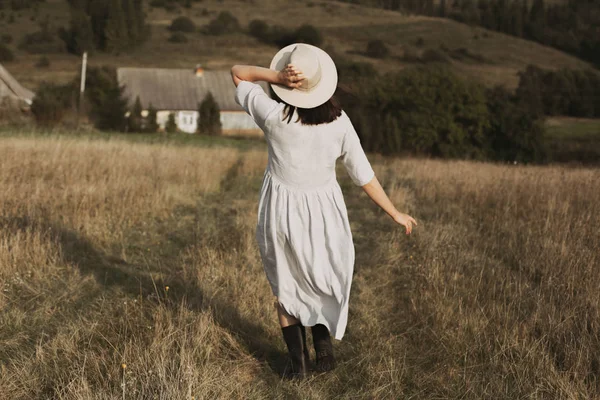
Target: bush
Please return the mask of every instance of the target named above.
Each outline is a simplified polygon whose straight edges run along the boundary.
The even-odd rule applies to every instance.
[[[255,19],[250,22],[248,26],[248,31],[250,35],[262,41],[268,41],[269,25],[264,21]]]
[[[270,26],[261,20],[254,20],[249,24],[248,31],[249,34],[263,42],[269,44],[273,44],[279,47],[284,47],[293,43],[307,43],[315,46],[319,46],[323,43],[323,38],[319,30],[313,26],[308,24],[303,25],[293,31],[279,25]]]
[[[1,43],[8,44],[12,43],[13,39],[12,35],[8,34],[2,34],[1,38],[0,39]]]
[[[210,91],[199,106],[199,113],[197,126],[197,130],[199,134],[218,135],[221,133],[220,111],[218,105]]]
[[[172,43],[187,43],[188,41],[188,39],[186,35],[182,32],[175,32],[169,37],[168,41]]]
[[[14,61],[15,57],[14,54],[10,48],[4,44],[0,43],[0,62],[9,62]]]
[[[171,113],[169,113],[167,122],[165,126],[165,131],[169,133],[172,133],[177,132],[178,128],[175,119],[175,115],[172,111]]]
[[[53,33],[45,29],[43,29],[38,31],[25,35],[19,46],[19,48],[32,54],[55,53],[64,52],[65,48],[64,43],[56,38],[58,37]]]
[[[425,50],[420,58],[422,62],[428,63],[429,62],[437,62],[446,63],[450,61],[449,57],[446,53],[441,50],[430,49],[426,49],[428,50]]]
[[[144,123],[142,115],[142,107],[141,102],[139,96],[137,96],[134,105],[130,111],[127,120],[127,132],[142,132],[144,127],[143,128]]]
[[[212,35],[220,35],[228,33],[232,33],[240,31],[240,26],[238,21],[236,17],[232,15],[229,11],[224,11],[219,13],[217,17],[211,21],[203,30],[204,33]]]
[[[39,68],[48,68],[50,65],[50,61],[48,57],[44,56],[43,56],[36,62],[35,66]]]
[[[372,40],[368,42],[366,51],[366,55],[373,58],[386,58],[389,54],[389,50],[385,44],[382,40],[376,39],[377,40]]]
[[[80,55],[87,51],[91,52],[95,49],[94,34],[90,17],[80,10],[72,10],[71,13],[70,26],[68,30],[64,28],[60,28],[59,32],[59,36],[64,42],[69,53]]]
[[[159,127],[157,121],[157,111],[153,106],[150,102],[148,110],[148,114],[146,118],[145,127],[145,132],[152,133],[153,133],[157,132]]]
[[[296,42],[300,42],[310,44],[315,46],[319,46],[323,43],[323,38],[320,32],[317,28],[312,25],[308,24],[304,24],[297,29],[294,33],[295,39]]]
[[[188,33],[196,31],[196,26],[194,22],[190,18],[182,16],[183,17],[178,17],[174,19],[168,29],[175,32],[186,32]]]
[[[38,88],[31,107],[31,111],[37,123],[40,125],[48,127],[55,126],[61,122],[64,116],[71,105],[74,89],[72,85],[58,85],[53,83],[43,82]]]
[[[487,61],[485,57],[478,53],[474,53],[470,51],[466,48],[460,48],[453,50],[449,53],[452,58],[463,61],[474,61],[478,63],[486,63]]]
[[[497,87],[487,91],[487,103],[490,114],[490,124],[487,134],[490,145],[489,158],[497,160],[525,162],[533,161],[538,162],[543,162],[547,160],[548,154],[544,139],[545,133],[542,121],[527,111],[526,107],[521,107],[507,90],[501,87]]]

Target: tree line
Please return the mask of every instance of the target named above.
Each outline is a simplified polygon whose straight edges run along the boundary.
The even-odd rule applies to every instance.
[[[501,32],[531,40],[559,49],[591,62],[600,68],[600,35],[597,30],[600,25],[600,0],[569,0],[565,2],[548,4],[543,0],[442,0],[436,5],[432,0],[340,0],[346,2],[355,3],[418,14],[443,17]]]
[[[594,70],[581,70],[561,69],[556,71],[543,69],[529,65],[526,70],[519,73],[520,77],[519,84],[515,94],[520,100],[524,107],[528,108],[533,115],[568,116],[588,118],[600,118],[600,73]]]
[[[448,67],[440,64],[423,66],[380,75],[367,64],[340,64],[340,89],[336,94],[349,114],[366,150],[388,155],[410,154],[446,158],[530,162],[544,162],[548,160],[542,117],[521,106],[519,98],[502,87],[488,89],[480,84],[460,78]]]
[[[145,16],[143,8],[144,0],[68,0],[70,8],[70,21],[68,29],[61,28],[59,34],[65,43],[69,52],[76,54],[80,54],[86,51],[98,50],[110,52],[118,52],[135,47],[144,42],[150,36],[150,30],[145,21]]]

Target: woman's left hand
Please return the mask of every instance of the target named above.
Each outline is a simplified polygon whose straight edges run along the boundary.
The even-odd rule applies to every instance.
[[[278,79],[280,84],[291,88],[296,88],[301,86],[305,77],[302,72],[295,68],[292,64],[288,64],[283,70],[278,73]]]

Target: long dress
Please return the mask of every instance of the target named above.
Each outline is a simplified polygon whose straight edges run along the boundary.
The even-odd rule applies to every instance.
[[[268,148],[268,164],[265,170],[259,199],[256,237],[266,277],[278,302],[288,314],[299,319],[303,326],[325,325],[335,339],[341,340],[347,327],[349,298],[354,267],[355,253],[347,211],[341,189],[336,178],[336,160],[340,157],[354,184],[362,186],[373,180],[374,172],[363,150],[356,132],[345,111],[334,122],[318,125],[303,125],[297,121],[297,111],[290,122],[283,121],[284,104],[271,99],[258,84],[242,80],[236,90],[235,99],[246,111],[264,132]]]

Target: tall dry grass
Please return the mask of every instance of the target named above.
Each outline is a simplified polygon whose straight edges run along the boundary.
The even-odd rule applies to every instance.
[[[258,192],[266,159],[266,152],[218,148],[210,149],[69,139],[1,138],[0,149],[0,398],[23,399],[155,398],[159,399],[270,398],[383,398],[598,398],[598,360],[600,219],[597,170],[495,165],[465,162],[372,158],[376,172],[398,207],[414,215],[420,225],[408,238],[339,171],[349,210],[357,254],[348,328],[344,340],[333,343],[340,364],[336,370],[299,383],[283,381],[279,375],[286,367],[286,350],[254,240]]]

